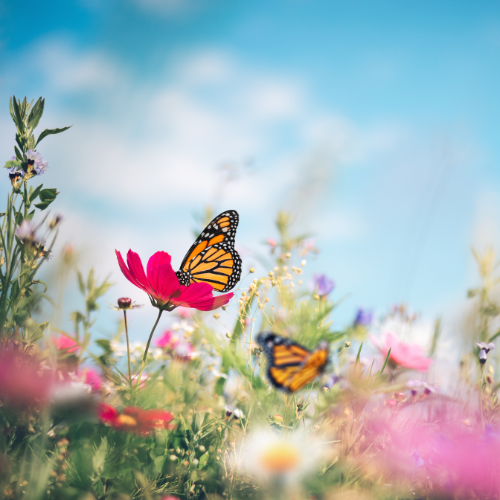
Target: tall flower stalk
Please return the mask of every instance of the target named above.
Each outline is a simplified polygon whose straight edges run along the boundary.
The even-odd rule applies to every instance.
[[[45,137],[65,131],[70,127],[55,129],[46,129],[35,138],[34,131],[38,125],[43,114],[45,102],[44,98],[39,98],[34,105],[25,98],[21,101],[12,96],[10,102],[10,113],[16,127],[15,144],[14,148],[15,156],[5,163],[12,186],[12,190],[8,198],[6,210],[3,214],[0,235],[0,335],[3,345],[14,329],[19,329],[23,340],[33,342],[40,338],[45,328],[40,325],[30,326],[29,332],[26,326],[36,302],[43,294],[37,285],[46,285],[35,277],[39,268],[49,256],[57,235],[57,230],[54,226],[47,229],[45,234],[41,231],[46,215],[37,226],[33,221],[38,212],[46,210],[55,199],[58,193],[55,188],[43,188],[43,184],[34,187],[31,182],[36,177],[43,174],[47,167],[47,163],[36,150],[37,146]],[[50,243],[46,245],[46,238],[50,238]]]

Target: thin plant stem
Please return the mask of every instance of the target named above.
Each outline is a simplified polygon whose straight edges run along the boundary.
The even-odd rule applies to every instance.
[[[161,316],[164,310],[160,308],[158,316],[151,332],[149,336],[148,340],[141,365],[141,368],[138,377],[138,381],[135,387],[136,389],[139,388],[141,381],[143,370],[144,369],[152,337],[159,322]]]
[[[127,348],[128,371],[129,378],[129,382],[130,386],[132,385],[131,368],[130,352],[129,341],[128,328],[127,321],[126,310],[123,310],[124,316],[124,321],[126,338]]]

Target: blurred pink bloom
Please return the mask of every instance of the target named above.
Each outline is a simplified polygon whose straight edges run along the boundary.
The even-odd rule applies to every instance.
[[[160,500],[181,500],[177,497],[171,496],[172,495],[168,495],[161,498],[163,499]]]
[[[68,353],[72,353],[77,354],[80,348],[76,342],[70,338],[64,335],[60,335],[59,337],[52,337],[52,341],[56,348],[60,351],[64,351]]]
[[[24,357],[11,352],[5,352],[0,358],[0,399],[4,405],[19,408],[39,405],[47,401],[51,392],[53,385],[52,375],[51,371],[42,369],[38,363],[29,358]]]
[[[163,335],[155,341],[155,345],[158,347],[163,348],[170,348],[178,341],[177,336],[170,330],[166,330]]]
[[[91,386],[92,390],[97,391],[101,390],[102,382],[101,376],[94,370],[89,368],[85,368],[81,371],[81,375],[83,375],[83,379],[85,384]]]
[[[271,247],[275,247],[277,246],[277,242],[273,239],[268,237],[267,242]]]
[[[380,342],[372,336],[370,337],[375,346],[376,346],[384,357],[386,356],[390,348],[391,350],[389,361],[396,365],[406,368],[412,369],[423,372],[427,371],[432,361],[430,358],[425,357],[423,348],[421,346],[414,344],[408,344],[401,342],[392,332],[386,332],[382,337]]]
[[[176,311],[177,315],[185,319],[191,318],[191,314],[189,309],[184,307],[179,307]]]
[[[440,490],[445,493],[444,498],[468,498],[484,498],[497,495],[500,488],[500,435],[489,425],[484,432],[479,422],[471,421],[465,414],[453,407],[438,412],[433,422],[429,422],[417,415],[413,415],[403,411],[395,414],[393,409],[372,416],[367,422],[369,440],[377,451],[377,467],[384,469],[396,479],[405,480],[408,476],[417,474],[417,469],[422,469],[426,484],[432,485],[436,499]]]
[[[156,340],[155,345],[168,351],[176,357],[180,359],[187,360],[191,358],[193,354],[194,350],[192,344],[178,335],[168,329],[160,338]]]
[[[115,250],[120,268],[125,277],[133,284],[148,294],[153,306],[163,310],[172,310],[180,306],[206,311],[213,310],[228,303],[234,294],[229,293],[215,297],[213,295],[213,287],[206,283],[193,283],[188,286],[181,285],[177,276],[171,265],[171,257],[168,253],[160,251],[155,253],[148,262],[146,275],[140,257],[130,249],[127,254],[127,266],[119,252]]]

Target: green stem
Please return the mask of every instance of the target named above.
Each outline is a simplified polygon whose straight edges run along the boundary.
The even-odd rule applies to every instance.
[[[139,388],[140,386],[143,370],[144,369],[152,337],[159,322],[161,316],[164,310],[160,308],[158,316],[151,332],[147,343],[142,362],[141,367],[138,378],[138,381],[135,388]]]
[[[483,430],[485,429],[484,417],[483,408],[483,394],[484,382],[483,375],[484,365],[481,365],[480,390],[479,388],[479,400],[480,410],[481,422]]]
[[[130,352],[129,343],[128,328],[127,321],[126,310],[123,310],[124,316],[125,332],[126,336],[127,350],[128,367],[129,381],[130,387],[132,383],[131,370]]]

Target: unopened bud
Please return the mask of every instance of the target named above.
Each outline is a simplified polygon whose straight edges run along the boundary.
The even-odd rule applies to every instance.
[[[215,319],[219,319],[220,317],[221,316],[217,313],[216,313],[213,315]]]
[[[278,423],[282,423],[284,419],[283,420],[283,416],[276,414],[277,415],[273,415],[272,418],[273,422]]]
[[[121,297],[123,298],[119,298],[117,302],[120,309],[129,309],[132,303],[132,299],[127,297]]]
[[[349,341],[345,341],[345,348],[347,348],[351,346],[351,342]]]
[[[250,273],[254,273],[255,271],[255,270],[252,266],[249,271]]]

